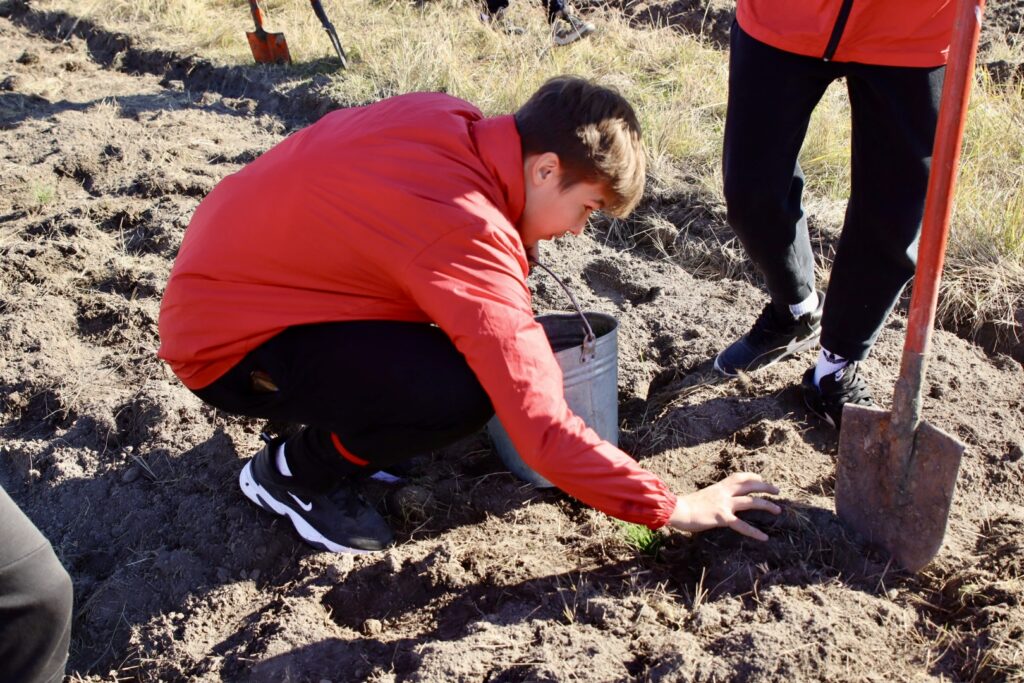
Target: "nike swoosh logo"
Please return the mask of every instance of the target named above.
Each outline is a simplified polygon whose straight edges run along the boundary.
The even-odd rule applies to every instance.
[[[805,345],[809,342],[809,338],[802,338],[798,336],[791,339],[786,346],[785,353],[793,353],[801,349],[801,347]]]
[[[305,511],[307,512],[311,511],[312,507],[312,503],[305,502],[293,494],[289,492],[289,496]]]

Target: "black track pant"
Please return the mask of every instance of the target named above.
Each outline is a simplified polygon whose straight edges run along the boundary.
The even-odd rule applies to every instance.
[[[801,200],[805,179],[797,160],[812,112],[831,82],[845,77],[852,110],[851,185],[845,220],[832,268],[824,312],[821,342],[824,347],[854,361],[865,358],[905,284],[913,275],[941,91],[945,69],[880,66],[830,62],[781,51],[753,39],[734,23],[731,38],[729,93],[723,157],[724,186],[728,221],[767,283],[772,300],[781,309],[804,300],[814,290],[814,260]]]
[[[63,679],[69,648],[73,599],[71,579],[55,555],[51,545],[0,486],[0,681],[24,683],[59,681]]]
[[[558,14],[564,10],[564,4],[563,0],[543,0],[544,6],[547,12],[548,22],[553,23],[558,16]],[[491,14],[495,14],[500,10],[509,6],[511,0],[486,0],[487,9]]]
[[[291,327],[257,348],[213,384],[194,392],[206,402],[229,413],[307,425],[288,440],[286,447],[290,469],[303,484],[329,486],[332,480],[361,473],[369,474],[414,455],[443,447],[481,428],[494,413],[489,399],[465,360],[442,330],[428,324],[387,321],[353,321]]]

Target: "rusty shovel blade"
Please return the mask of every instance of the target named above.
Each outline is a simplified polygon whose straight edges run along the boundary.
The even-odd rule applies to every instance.
[[[254,59],[258,63],[291,64],[291,59],[287,44],[283,33],[267,33],[263,27],[263,15],[257,0],[249,0],[250,10],[256,30],[246,33]]]
[[[283,33],[271,33],[261,30],[246,33],[255,61],[259,63],[291,64],[291,59],[288,47]]]
[[[918,572],[935,557],[942,545],[964,446],[954,438],[923,421],[918,424],[909,453],[903,452],[892,424],[891,413],[882,409],[848,404],[844,409],[841,426],[835,498],[837,515],[865,541],[883,547],[901,567],[911,572]]]

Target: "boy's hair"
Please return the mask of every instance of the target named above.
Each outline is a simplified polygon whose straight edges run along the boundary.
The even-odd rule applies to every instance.
[[[564,170],[561,186],[565,188],[578,182],[604,181],[611,194],[611,204],[602,210],[619,218],[628,215],[641,199],[644,187],[646,163],[639,122],[631,105],[619,93],[577,77],[560,76],[547,80],[513,116],[522,141],[523,156],[551,152],[556,153]]]

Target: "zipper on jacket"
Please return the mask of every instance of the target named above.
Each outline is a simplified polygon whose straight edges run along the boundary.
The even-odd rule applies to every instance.
[[[843,0],[828,43],[822,58],[826,62],[831,60],[838,47],[852,8],[853,0]]]

